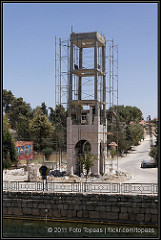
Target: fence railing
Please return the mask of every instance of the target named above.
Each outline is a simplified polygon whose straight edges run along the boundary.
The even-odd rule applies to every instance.
[[[3,191],[38,191],[59,192],[77,192],[98,193],[119,193],[140,194],[158,194],[158,184],[146,183],[107,183],[99,182],[95,183],[91,182],[85,182],[81,183],[79,182],[75,183],[71,182],[48,182],[47,184],[42,182],[31,182],[11,181],[3,181]]]

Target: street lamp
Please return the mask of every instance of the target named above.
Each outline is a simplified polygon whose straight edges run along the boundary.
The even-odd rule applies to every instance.
[[[116,146],[117,148],[118,146],[119,145],[114,142],[111,142],[111,143],[107,145],[111,146],[111,150],[116,150]],[[111,155],[111,168],[112,170],[113,162],[112,164],[112,159],[113,157]],[[118,156],[117,157],[117,168],[118,168]],[[116,154],[118,155],[118,153]],[[118,169],[117,169],[117,170],[118,170]]]

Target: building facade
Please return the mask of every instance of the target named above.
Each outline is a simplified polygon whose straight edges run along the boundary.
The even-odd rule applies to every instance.
[[[80,175],[81,171],[81,167],[79,161],[80,156],[84,157],[89,151],[96,157],[93,161],[92,172],[95,175],[105,174],[107,169],[107,132],[106,109],[106,68],[105,70],[106,62],[106,38],[96,32],[84,33],[76,33],[72,32],[70,36],[70,65],[69,88],[68,106],[67,129],[67,174],[74,173]]]

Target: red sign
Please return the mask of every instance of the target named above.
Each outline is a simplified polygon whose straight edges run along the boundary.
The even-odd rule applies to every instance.
[[[26,160],[33,159],[33,142],[31,141],[18,141],[15,143],[16,147],[18,156],[18,160],[22,160],[24,159]]]

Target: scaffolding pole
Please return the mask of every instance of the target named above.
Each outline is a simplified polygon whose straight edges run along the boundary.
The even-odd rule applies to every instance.
[[[109,101],[107,104],[107,109],[111,110],[111,114],[110,123],[111,129],[114,129],[114,126],[116,123],[117,125],[117,117],[118,99],[118,45],[116,45],[115,46],[114,41],[113,39],[111,40],[107,40],[108,46],[108,56],[107,54],[108,63],[107,61],[108,67],[108,76],[107,89],[107,93]],[[118,169],[118,126],[116,125],[115,127],[116,131],[117,143],[117,150],[116,148],[117,156],[117,171]],[[115,113],[116,119],[114,123],[113,115],[113,111]],[[111,159],[111,168],[113,167],[113,163]]]
[[[67,92],[68,94],[68,90],[69,70],[69,42],[68,40],[64,40],[55,36],[55,110],[57,105],[61,106],[60,107],[60,111],[62,106],[66,109],[67,109],[68,99]],[[61,142],[60,139],[58,143],[58,148],[56,152],[56,161],[58,162],[57,166],[60,171],[61,169],[63,157],[62,152]],[[61,124],[61,123],[62,122],[58,123]]]

